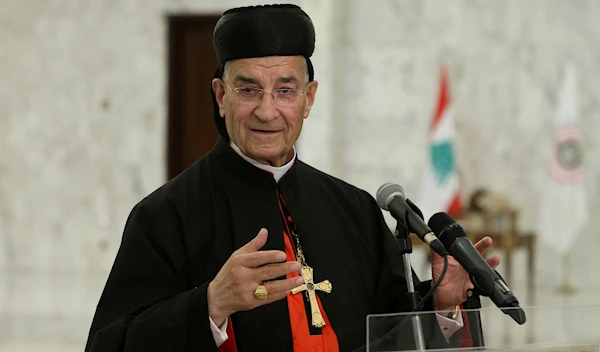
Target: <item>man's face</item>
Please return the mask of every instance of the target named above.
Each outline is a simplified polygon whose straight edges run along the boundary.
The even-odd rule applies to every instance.
[[[306,62],[302,56],[273,56],[269,57],[233,60],[228,63],[228,73],[224,81],[217,79],[213,80],[212,85],[219,107],[221,117],[225,118],[227,131],[231,139],[240,149],[243,154],[262,163],[275,166],[282,166],[293,157],[293,146],[301,132],[303,120],[307,118],[313,104],[318,85],[317,81],[307,82]],[[269,93],[275,91],[278,97]]]

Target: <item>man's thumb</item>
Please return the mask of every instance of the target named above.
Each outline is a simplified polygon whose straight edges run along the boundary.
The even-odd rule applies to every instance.
[[[256,237],[252,239],[252,240],[242,247],[240,248],[239,252],[244,253],[250,253],[255,252],[261,249],[266,243],[268,236],[268,230],[264,228],[261,228]]]

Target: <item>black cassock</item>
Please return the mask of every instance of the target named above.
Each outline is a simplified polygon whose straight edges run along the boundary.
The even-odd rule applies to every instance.
[[[374,199],[366,192],[319,171],[298,160],[277,184],[271,174],[255,167],[243,160],[222,137],[210,152],[185,171],[151,194],[134,207],[126,223],[121,245],[100,300],[91,327],[85,351],[101,352],[124,351],[217,351],[209,325],[207,301],[207,286],[232,253],[255,237],[261,228],[268,228],[269,234],[265,249],[284,250],[283,221],[278,204],[277,187],[281,193],[295,221],[307,263],[314,268],[315,283],[327,279],[334,285],[331,294],[318,293],[328,317],[337,335],[340,351],[350,351],[365,345],[366,315],[373,313],[396,312],[410,310],[404,297],[406,290],[402,262],[393,238]],[[292,339],[286,299],[248,311],[235,313],[231,318],[239,351],[292,351]],[[445,344],[438,326],[430,321],[425,324],[426,333]],[[416,281],[417,289],[423,297],[431,283]],[[407,344],[412,346],[412,331],[406,331]],[[432,302],[427,302],[424,309],[432,310]]]

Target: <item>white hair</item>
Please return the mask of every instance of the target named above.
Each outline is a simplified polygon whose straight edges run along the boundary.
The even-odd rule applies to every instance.
[[[230,61],[229,61],[225,63],[224,68],[222,79],[223,81],[227,81],[227,79],[230,73]],[[306,73],[305,78],[307,83],[309,80],[308,65],[306,57],[303,61],[304,63],[304,69]]]

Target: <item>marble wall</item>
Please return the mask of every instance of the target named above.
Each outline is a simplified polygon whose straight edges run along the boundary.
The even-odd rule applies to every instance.
[[[0,351],[59,350],[82,349],[94,309],[119,245],[125,220],[133,205],[164,182],[166,175],[166,18],[169,14],[190,13],[219,13],[230,7],[254,3],[249,1],[187,1],[127,0],[121,1],[26,0],[2,2],[0,13],[0,200]]]
[[[407,195],[417,196],[426,153],[426,136],[437,97],[440,65],[447,65],[450,79],[451,98],[456,124],[458,166],[465,196],[480,187],[506,193],[522,211],[520,224],[523,229],[535,231],[540,197],[545,190],[546,160],[565,65],[572,64],[576,71],[580,117],[586,161],[585,170],[591,221],[579,239],[587,244],[577,246],[572,250],[573,282],[600,287],[600,277],[593,268],[600,264],[594,252],[600,247],[600,230],[593,214],[600,209],[599,195],[600,165],[594,157],[600,150],[596,137],[600,132],[600,90],[595,83],[600,77],[596,66],[600,61],[600,48],[597,35],[600,25],[593,15],[600,11],[600,4],[592,1],[396,1],[379,1],[365,2],[358,0],[345,7],[344,69],[347,73],[342,89],[345,123],[335,126],[344,130],[344,177],[373,193],[385,180],[393,180],[404,186]],[[555,253],[542,243],[539,247],[537,280],[549,284],[556,281],[560,263]]]
[[[181,0],[125,0],[119,1],[25,0],[3,2],[0,14],[0,249],[0,350],[56,350],[81,349],[93,310],[119,245],[125,218],[133,205],[165,181],[166,91],[166,15],[179,13],[218,13],[230,7],[252,4],[257,1]],[[599,207],[600,162],[594,159],[600,148],[594,137],[600,130],[600,101],[597,85],[600,75],[594,66],[600,64],[598,1],[503,1],[305,0],[293,2],[302,5],[313,19],[317,33],[317,48],[313,60],[320,85],[317,101],[299,143],[300,158],[373,194],[382,182],[393,181],[403,185],[409,196],[417,191],[425,153],[425,138],[437,93],[439,65],[448,65],[456,121],[458,158],[465,195],[480,185],[507,193],[523,211],[522,227],[532,230],[542,187],[544,155],[552,123],[563,66],[569,61],[577,68],[581,121],[586,154],[586,184],[592,220],[581,238],[587,244],[573,249],[571,281],[580,287],[600,288],[600,277],[594,270],[599,264],[600,235],[594,213]],[[556,283],[559,264],[555,254],[541,243],[538,249],[538,283],[542,290]]]

